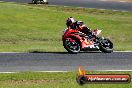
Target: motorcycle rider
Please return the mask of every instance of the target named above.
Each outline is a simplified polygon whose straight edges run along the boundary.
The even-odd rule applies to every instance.
[[[82,21],[75,21],[73,17],[69,17],[66,21],[66,23],[67,27],[73,29],[73,30],[77,30],[85,34],[87,34],[85,35],[89,37],[87,38],[91,38],[90,39],[94,37],[95,37],[95,36],[91,30],[91,29],[86,26]]]

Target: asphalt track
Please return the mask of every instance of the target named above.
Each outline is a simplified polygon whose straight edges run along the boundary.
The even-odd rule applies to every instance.
[[[104,0],[48,0],[49,4],[52,5],[60,5],[71,6],[84,7],[93,8],[104,9],[119,10],[128,11],[132,11],[132,2],[119,2],[115,0],[116,1]],[[31,3],[32,0],[0,0],[1,1],[7,1],[14,2],[27,3]]]
[[[83,66],[86,70],[132,70],[132,52],[119,52],[107,53],[95,52],[91,52],[75,54],[69,54],[66,52],[43,52],[39,53],[0,53],[0,72],[13,72],[30,71],[76,71],[79,66]]]

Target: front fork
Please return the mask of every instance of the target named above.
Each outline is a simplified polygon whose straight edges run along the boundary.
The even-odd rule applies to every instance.
[[[99,37],[97,36],[94,40],[94,44],[97,49],[100,49],[101,40],[105,39],[103,38],[105,37]]]

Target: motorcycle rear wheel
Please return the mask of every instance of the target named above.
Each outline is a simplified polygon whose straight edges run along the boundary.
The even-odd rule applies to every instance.
[[[63,41],[63,45],[66,50],[70,53],[76,54],[80,52],[80,44],[75,40],[72,41],[74,42],[69,42],[71,41],[67,39]]]

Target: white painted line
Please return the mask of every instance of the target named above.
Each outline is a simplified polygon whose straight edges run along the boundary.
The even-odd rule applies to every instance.
[[[107,10],[105,9],[98,9],[101,10]]]
[[[17,73],[19,72],[0,72],[1,73],[6,74]]]
[[[110,2],[108,1],[117,2],[127,2],[129,1],[118,0],[119,1],[113,0],[101,0],[99,1]]]
[[[67,72],[69,71],[34,71],[37,72],[45,72],[54,73],[58,73],[59,72],[60,73]]]
[[[132,70],[95,70],[98,71],[113,71],[111,72],[115,71],[119,72],[119,71],[123,72],[132,71]]]
[[[132,52],[132,51],[113,51],[116,52]]]
[[[66,73],[71,71],[30,71],[32,72],[36,72],[49,73]],[[18,73],[22,73],[20,72],[0,72],[0,74],[7,74]],[[27,72],[29,71],[25,71],[23,72]]]
[[[71,71],[33,71],[31,72],[36,72],[49,73],[62,73],[73,72]],[[115,72],[131,72],[132,70],[92,70],[95,71],[99,71],[103,72],[101,71],[108,72],[106,71]],[[0,72],[0,74],[9,74],[18,73],[22,73],[20,72]],[[93,71],[91,70],[90,70],[91,72]],[[88,69],[87,71],[89,71]],[[26,72],[26,71],[25,70],[25,72]],[[28,71],[27,70],[27,72],[28,72]]]
[[[0,52],[1,53],[28,53],[26,52]]]

